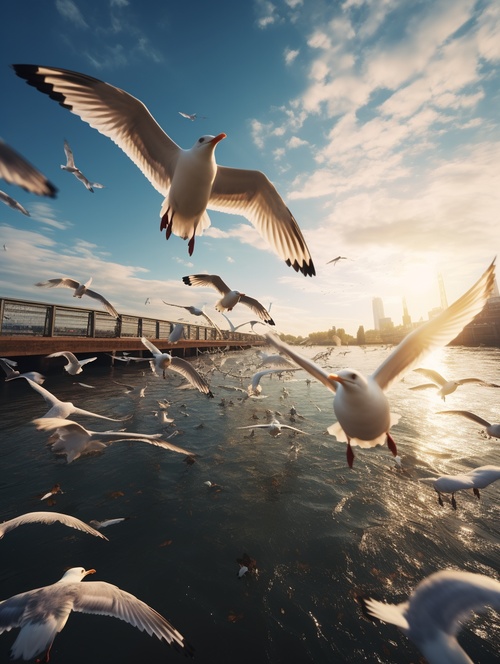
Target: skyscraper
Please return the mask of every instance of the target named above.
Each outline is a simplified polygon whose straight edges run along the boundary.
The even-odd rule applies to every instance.
[[[403,296],[402,305],[403,303],[403,313],[402,322],[404,327],[407,328],[411,327],[411,318],[409,314],[407,306],[406,300]]]
[[[372,299],[372,305],[374,321],[374,330],[380,330],[381,328],[380,321],[385,318],[383,302],[380,297],[376,297]]]

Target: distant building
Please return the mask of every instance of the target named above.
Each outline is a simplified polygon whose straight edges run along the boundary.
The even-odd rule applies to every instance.
[[[380,330],[381,328],[380,321],[385,318],[383,302],[380,297],[376,297],[372,299],[372,304],[374,323],[374,330]]]
[[[403,302],[402,300],[403,308],[403,312],[402,323],[405,328],[410,328],[412,325],[411,317],[410,317],[407,306],[406,300],[403,296]]]
[[[390,317],[384,317],[379,320],[380,330],[382,331],[391,329],[394,327],[394,323]]]

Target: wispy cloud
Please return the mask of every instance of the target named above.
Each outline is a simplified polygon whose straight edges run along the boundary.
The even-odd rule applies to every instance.
[[[299,54],[301,52],[297,49],[291,49],[287,48],[284,53],[284,57],[286,65],[292,65],[295,60]]]
[[[89,27],[76,3],[72,0],[56,0],[56,3],[55,3],[57,11],[66,19],[73,23],[76,27],[85,29]]]
[[[60,230],[65,230],[71,226],[71,223],[67,221],[61,221],[56,218],[56,213],[53,208],[49,203],[41,202],[35,202],[30,205],[30,213],[33,220]]]

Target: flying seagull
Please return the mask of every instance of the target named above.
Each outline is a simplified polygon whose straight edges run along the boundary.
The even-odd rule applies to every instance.
[[[241,429],[255,429],[259,428],[263,429],[267,429],[268,433],[273,437],[277,437],[281,435],[283,429],[288,429],[302,434],[309,435],[305,432],[299,429],[282,423],[277,419],[273,418],[270,423],[266,424],[244,426],[236,428]]]
[[[138,629],[167,642],[177,650],[189,656],[193,656],[193,649],[170,623],[152,608],[138,598],[114,585],[104,582],[88,582],[80,585],[85,576],[95,573],[94,569],[86,570],[80,567],[74,567],[65,572],[61,579],[54,584],[21,593],[0,602],[0,633],[16,628],[20,628],[19,634],[11,649],[11,659],[31,660],[41,653],[45,653],[43,661],[48,662],[52,644],[58,633],[62,631],[72,611],[111,616],[127,622]]]
[[[103,452],[109,442],[140,441],[175,452],[185,454],[193,454],[186,450],[162,439],[162,434],[145,434],[122,431],[112,431],[100,432],[89,430],[73,421],[56,417],[40,418],[34,420],[37,430],[54,432],[49,439],[49,443],[53,452],[65,455],[68,464],[83,455],[95,452]]]
[[[35,283],[35,285],[39,287],[45,287],[49,288],[56,287],[65,287],[74,289],[73,297],[82,298],[83,295],[86,295],[101,302],[108,313],[114,318],[119,318],[119,314],[109,301],[107,300],[100,294],[95,291],[89,289],[89,287],[92,282],[93,278],[90,278],[84,285],[75,280],[70,278],[55,278],[47,281]]]
[[[341,256],[340,255],[327,262],[327,264],[331,264],[332,262],[335,266],[340,260],[347,260],[347,257]]]
[[[428,353],[449,343],[483,308],[494,287],[495,275],[495,261],[493,261],[476,283],[461,297],[437,316],[408,334],[377,369],[368,378],[355,369],[343,369],[335,374],[330,374],[307,358],[303,357],[273,334],[268,333],[264,335],[270,343],[335,393],[333,408],[338,421],[328,429],[329,433],[336,436],[337,440],[347,442],[347,464],[352,467],[354,456],[351,445],[368,448],[387,442],[390,450],[397,458],[397,447],[389,431],[399,418],[391,412],[385,391],[418,363]]]
[[[34,371],[26,372],[22,374],[16,369],[13,368],[17,366],[17,362],[10,360],[7,358],[0,358],[0,367],[2,368],[6,375],[5,381],[7,382],[17,378],[22,378],[26,377],[29,378],[41,386],[45,380],[44,376],[38,372]]]
[[[276,325],[268,312],[260,302],[238,291],[231,290],[218,275],[198,274],[183,277],[183,282],[187,285],[191,286],[210,287],[215,288],[223,296],[215,305],[215,309],[220,312],[231,311],[238,302],[246,305],[262,320],[270,325]]]
[[[419,583],[406,602],[399,604],[388,604],[371,599],[359,598],[365,615],[397,626],[417,645],[429,664],[472,664],[472,660],[467,656],[457,641],[456,636],[465,620],[471,617],[473,612],[483,614],[488,606],[500,610],[500,582],[485,575],[455,570],[444,570],[432,574]]]
[[[51,524],[59,522],[66,526],[70,527],[107,540],[105,536],[84,522],[72,516],[56,512],[38,511],[24,514],[4,522],[0,523],[0,540],[8,532],[22,525],[33,523],[38,523]]]
[[[432,381],[432,383],[426,383],[411,387],[410,390],[421,390],[431,388],[438,389],[437,393],[442,399],[444,402],[446,396],[456,391],[459,386],[470,383],[475,383],[489,387],[500,387],[500,385],[493,383],[489,383],[479,378],[473,377],[466,378],[455,380],[447,380],[440,374],[434,370],[423,368],[417,368],[413,370],[423,375]]]
[[[160,230],[166,230],[167,240],[172,233],[188,240],[189,255],[193,254],[196,235],[200,235],[210,224],[207,209],[245,216],[287,265],[307,276],[315,276],[315,269],[307,246],[297,222],[270,180],[261,171],[230,168],[217,165],[214,154],[215,147],[227,134],[201,136],[191,149],[182,149],[162,130],[143,103],[125,91],[90,76],[64,69],[18,63],[12,67],[18,75],[40,91],[46,94],[116,143],[138,167],[165,199],[160,212],[161,219]]]
[[[179,308],[182,308],[186,310],[191,314],[195,316],[203,316],[222,336],[222,332],[216,324],[204,311],[204,310],[194,306],[187,306],[170,303],[168,303],[162,300],[167,306],[171,306]]]
[[[67,359],[67,362],[64,366],[65,371],[71,375],[77,375],[83,371],[83,366],[98,359],[97,356],[80,360],[72,353],[68,351],[61,351],[50,354],[45,357],[49,358],[58,357],[63,357]]]
[[[189,362],[181,358],[175,357],[158,349],[154,344],[145,337],[141,337],[141,340],[144,345],[153,355],[154,359],[150,361],[150,365],[153,372],[158,375],[161,370],[164,379],[167,368],[173,370],[182,375],[195,387],[201,392],[210,397],[214,397],[206,381]]]
[[[0,201],[1,201],[11,208],[19,211],[25,215],[30,217],[30,214],[26,208],[16,200],[10,196],[6,193],[0,190]]]
[[[22,156],[2,140],[0,138],[0,177],[10,184],[17,185],[32,193],[42,196],[55,197],[58,189],[38,170],[33,166]]]
[[[451,493],[451,501],[453,509],[457,508],[455,497],[455,493],[461,490],[472,489],[475,496],[480,499],[480,494],[479,489],[483,489],[492,483],[500,479],[500,466],[489,465],[485,465],[466,472],[453,475],[446,475],[436,478],[422,478],[422,482],[431,483],[438,495],[438,502],[443,507],[442,493]]]
[[[183,112],[177,112],[183,117],[192,121],[194,121],[197,119],[207,119],[206,116],[200,116],[196,113],[192,114],[188,114]]]
[[[438,411],[437,415],[438,414],[458,415],[464,417],[481,425],[485,427],[485,431],[488,436],[496,438],[500,438],[500,424],[493,424],[473,413],[469,411],[461,410],[448,410],[446,411]]]
[[[61,165],[61,169],[73,174],[78,180],[82,182],[87,189],[92,193],[94,193],[94,187],[102,189],[104,185],[94,182],[90,182],[82,172],[76,167],[73,153],[66,139],[64,141],[64,149],[66,156],[67,161],[66,165]]]
[[[60,418],[66,418],[72,415],[79,415],[88,416],[115,422],[122,422],[132,416],[121,419],[112,418],[81,409],[75,406],[70,402],[64,402],[55,397],[52,393],[26,376],[22,375],[18,377],[24,378],[33,389],[39,393],[50,407],[46,414],[42,417],[51,418],[55,417]]]

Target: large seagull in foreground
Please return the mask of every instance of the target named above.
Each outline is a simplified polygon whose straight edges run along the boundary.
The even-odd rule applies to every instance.
[[[160,230],[165,229],[167,240],[172,233],[188,240],[189,255],[193,253],[196,235],[200,235],[210,224],[207,209],[245,216],[287,264],[307,276],[315,276],[315,269],[307,246],[297,222],[270,180],[260,171],[230,168],[216,165],[214,153],[216,145],[227,136],[223,134],[201,136],[190,150],[182,149],[164,132],[142,102],[121,89],[87,75],[63,69],[35,65],[17,64],[13,66],[16,74],[72,112],[117,144],[141,170],[155,188],[165,197],[161,210]]]

